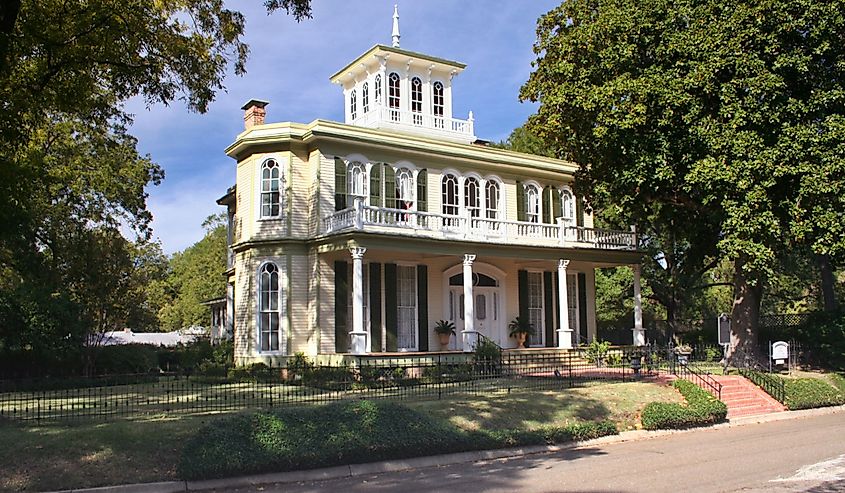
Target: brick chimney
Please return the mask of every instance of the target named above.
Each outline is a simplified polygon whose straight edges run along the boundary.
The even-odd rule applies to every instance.
[[[256,125],[263,125],[265,121],[266,112],[265,108],[270,102],[256,99],[252,99],[242,106],[244,113],[244,124],[246,131]]]

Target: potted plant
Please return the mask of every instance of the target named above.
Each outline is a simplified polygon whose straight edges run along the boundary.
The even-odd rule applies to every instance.
[[[439,342],[442,348],[447,348],[450,341],[451,336],[455,334],[455,326],[453,322],[444,320],[439,320],[434,327],[434,331],[438,336]]]
[[[528,335],[533,334],[534,333],[534,329],[531,323],[527,320],[517,316],[508,324],[509,336],[515,338],[518,343],[518,348],[523,348]]]
[[[689,357],[693,351],[692,347],[689,344],[683,343],[675,347],[674,351],[677,355],[678,361],[681,365],[685,365],[689,362]]]

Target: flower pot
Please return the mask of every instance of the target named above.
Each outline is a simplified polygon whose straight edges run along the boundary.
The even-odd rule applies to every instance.
[[[444,349],[448,348],[449,343],[451,338],[451,334],[447,333],[438,333],[438,338],[440,346]]]
[[[517,348],[521,348],[519,349],[525,348],[525,342],[527,338],[527,333],[522,332],[516,334],[516,337],[518,345]]]

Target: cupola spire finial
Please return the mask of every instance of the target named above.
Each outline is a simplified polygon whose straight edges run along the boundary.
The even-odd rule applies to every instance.
[[[392,34],[392,45],[395,49],[400,47],[399,15],[398,12],[398,5],[394,5],[393,21]]]

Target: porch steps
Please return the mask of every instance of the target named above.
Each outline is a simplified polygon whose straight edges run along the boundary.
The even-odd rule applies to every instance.
[[[728,418],[766,414],[784,411],[784,406],[770,396],[764,391],[742,376],[734,375],[723,376],[713,375],[715,380],[722,384],[721,399],[726,405],[728,409]]]

